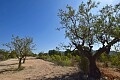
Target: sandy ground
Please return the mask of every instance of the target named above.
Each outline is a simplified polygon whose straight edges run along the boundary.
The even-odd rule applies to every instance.
[[[66,80],[76,80],[71,78],[72,77],[68,78],[66,78],[70,75],[74,73],[77,73],[78,70],[77,67],[66,67],[58,66],[53,63],[39,59],[35,59],[34,57],[28,57],[25,64],[23,64],[21,65],[25,68],[24,69],[20,71],[16,71],[16,70],[18,66],[18,60],[16,59],[10,59],[5,61],[1,61],[0,64],[0,80],[64,80],[68,79]],[[100,67],[101,73],[105,76],[110,78],[105,79],[108,80],[112,80],[117,79],[115,80],[120,80],[120,70],[116,70],[115,68],[106,68]],[[65,75],[65,79],[63,79],[63,78],[61,79],[61,77],[64,77]],[[75,76],[78,74],[73,75]],[[78,80],[78,78],[76,79]]]
[[[22,69],[24,70],[19,71],[15,71],[16,67],[17,69],[18,64],[18,60],[16,59],[10,59],[5,61],[1,61],[0,64],[0,80],[44,80],[46,78],[50,78],[59,77],[59,76],[68,74],[73,73],[78,70],[76,69],[78,68],[72,67],[67,67],[57,66],[53,63],[41,60],[42,59],[28,58],[27,57],[26,63],[21,65],[26,68]]]

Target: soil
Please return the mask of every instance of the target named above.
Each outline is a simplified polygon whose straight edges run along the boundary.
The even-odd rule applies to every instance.
[[[34,59],[36,58],[28,57],[24,65],[23,63],[22,65],[24,68],[23,70],[17,71],[16,70],[18,66],[18,60],[16,59],[10,59],[5,61],[1,61],[0,64],[0,80],[40,80],[51,79],[55,77],[60,77],[64,75],[68,75],[73,73],[77,71],[77,68],[75,67],[66,67],[58,66],[53,63],[39,59]]]
[[[83,79],[79,76],[81,75],[83,75],[78,72],[79,71],[77,67],[66,67],[58,66],[51,62],[46,61],[39,59],[37,59],[33,57],[29,57],[25,60],[27,61],[23,64],[22,63],[23,70],[17,71],[19,70],[16,70],[18,66],[18,60],[16,59],[10,59],[5,61],[1,61],[0,64],[0,80],[80,80],[78,79],[82,80]],[[120,80],[120,70],[116,68],[110,68],[100,67],[101,72],[105,79],[106,80],[112,80],[117,79],[115,80]]]

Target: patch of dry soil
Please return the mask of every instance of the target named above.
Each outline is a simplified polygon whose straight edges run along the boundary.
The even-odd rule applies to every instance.
[[[26,63],[21,65],[26,68],[22,69],[24,70],[19,71],[15,71],[16,67],[17,69],[18,64],[18,60],[16,59],[10,59],[5,61],[1,61],[0,64],[0,80],[39,80],[37,79],[43,80],[43,78],[52,78],[57,77],[68,74],[72,73],[71,74],[77,71],[77,68],[75,67],[66,67],[58,66],[54,65],[54,63],[49,62],[39,59],[37,59],[30,57],[28,59],[27,57]]]

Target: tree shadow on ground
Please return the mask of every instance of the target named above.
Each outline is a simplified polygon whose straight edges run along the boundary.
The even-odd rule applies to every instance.
[[[8,66],[13,65],[17,65],[19,63],[13,63],[11,64],[0,64],[0,66]]]
[[[23,70],[24,68],[22,65],[21,68],[18,69],[17,67],[12,67],[10,66],[18,65],[18,63],[13,63],[11,64],[0,64],[0,67],[4,67],[2,68],[0,68],[0,74],[4,73],[5,72],[13,72]]]
[[[0,74],[1,74],[5,72],[14,72],[23,70],[25,67],[20,67],[22,68],[17,69],[19,68],[12,68],[2,69],[0,70]]]
[[[43,78],[33,79],[36,80],[89,80],[87,79],[86,78],[83,73],[79,72],[75,72],[77,73],[63,75],[58,77],[51,78],[41,77]]]
[[[81,72],[77,72],[72,74],[67,74],[57,77],[56,76],[53,78],[47,78],[44,76],[45,77],[41,77],[34,79],[25,79],[28,80],[108,80],[103,77],[100,78],[102,79],[97,79],[89,78]],[[110,78],[110,80],[111,80],[111,79]]]
[[[10,68],[8,69],[3,69],[0,71],[0,75],[1,74],[5,72],[16,71],[18,70],[16,69]]]

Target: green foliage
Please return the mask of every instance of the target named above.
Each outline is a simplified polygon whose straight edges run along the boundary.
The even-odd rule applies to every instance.
[[[79,6],[78,10],[73,9],[73,7],[71,6],[66,6],[67,10],[64,10],[60,9],[58,15],[59,19],[60,17],[60,22],[62,26],[58,28],[58,30],[63,29],[65,33],[65,37],[69,39],[70,41],[80,53],[82,53],[81,55],[86,57],[87,58],[81,57],[81,61],[80,66],[81,64],[81,70],[82,68],[83,72],[87,73],[89,69],[89,76],[87,76],[93,78],[98,79],[100,79],[101,75],[99,69],[93,67],[96,67],[96,63],[95,62],[92,64],[91,62],[96,60],[103,52],[107,52],[105,53],[109,54],[111,47],[118,42],[120,42],[120,3],[114,6],[110,5],[107,5],[101,9],[96,12],[98,13],[94,13],[93,10],[93,9],[96,10],[100,8],[98,8],[99,2],[97,4],[96,2],[92,0],[88,0],[86,3],[82,2]],[[93,55],[92,49],[97,45],[95,44],[99,44],[101,45],[98,49]],[[107,58],[103,55],[101,57],[103,60],[100,61],[105,61]],[[89,66],[89,68],[88,68],[88,64],[90,64],[94,66]],[[115,62],[117,60],[118,58],[115,58]],[[91,63],[88,63],[88,59],[89,61]],[[117,62],[116,64],[118,64]]]
[[[88,66],[89,62],[88,59],[83,56],[81,56],[75,55],[75,56],[69,53],[66,54],[68,55],[62,55],[54,54],[50,55],[46,53],[42,53],[42,52],[38,54],[37,58],[40,59],[41,59],[53,62],[58,65],[65,66],[73,66],[78,64],[79,62],[79,66],[82,71],[86,73],[88,72]],[[99,59],[97,59],[101,62],[104,62],[106,65],[106,63],[110,63],[115,66],[120,67],[120,53],[118,53],[115,55],[109,55],[105,53],[101,54],[101,55]]]
[[[62,54],[62,55],[57,54],[59,53],[55,53],[51,55],[50,56],[48,52],[48,54],[40,53],[39,53],[37,57],[38,59],[42,59],[45,60],[50,61],[58,65],[65,66],[74,66],[72,62],[75,61],[75,63],[80,62],[79,59],[80,61],[80,57],[76,55],[76,56],[71,55],[73,54],[68,53],[66,54],[68,55],[63,55],[67,53]]]
[[[68,59],[61,61],[61,64],[59,65],[66,66],[71,66],[71,60],[69,59]]]
[[[38,59],[42,59],[41,58],[43,54],[41,51],[37,56],[36,58]]]
[[[60,55],[62,54],[58,51],[54,50],[49,50],[48,53],[50,55],[54,55],[55,54]]]
[[[46,60],[47,58],[47,54],[46,54],[42,52],[41,52],[37,55],[37,59],[41,59]]]
[[[21,57],[23,59],[24,57],[24,63],[26,58],[26,57],[31,51],[35,46],[33,43],[33,39],[30,37],[21,38],[18,36],[14,37],[13,35],[12,37],[12,41],[3,45],[8,46],[6,47],[10,48],[10,50],[15,51],[16,54],[17,52],[17,57],[19,60],[19,62],[18,69],[21,65],[21,59],[20,61]],[[13,52],[11,55],[10,57],[14,57],[12,54],[14,54]],[[20,66],[19,67],[19,65],[20,65]]]
[[[71,60],[66,56],[54,55],[51,56],[51,57],[54,63],[58,64],[56,65],[66,66],[70,66],[71,64]]]
[[[110,57],[111,61],[110,59],[112,65],[116,66],[120,68],[120,52],[118,53],[116,54],[118,55],[111,55],[111,59]]]
[[[99,59],[100,61],[105,63],[109,61],[109,55],[105,53],[102,53]]]
[[[43,56],[42,54],[41,59],[46,60],[47,60],[48,56],[44,55]]]
[[[65,66],[73,66],[78,65],[78,61],[79,63],[81,58],[80,57],[80,55],[79,57],[77,51],[73,51],[75,52],[69,50],[68,48],[66,51],[62,53],[62,52],[54,50],[49,50],[49,52],[47,53],[40,52],[37,57],[38,59],[42,59],[45,60],[50,61],[58,65]],[[75,53],[75,54],[74,55],[74,53]]]
[[[66,6],[67,10],[64,10],[60,9],[58,15],[60,19],[60,23],[63,25],[57,29],[61,30],[59,29],[64,29],[65,31],[65,37],[67,37],[79,51],[83,51],[82,53],[86,52],[88,54],[92,53],[93,46],[96,46],[93,44],[97,44],[100,43],[102,46],[102,48],[107,48],[113,46],[114,43],[120,42],[120,36],[119,38],[120,33],[120,29],[119,25],[120,21],[120,3],[116,4],[115,6],[107,5],[98,11],[98,13],[93,13],[93,9],[96,9],[98,6],[99,2],[97,3],[91,0],[88,0],[87,3],[82,2],[79,6],[78,10],[73,9],[73,7],[71,6]],[[100,54],[106,51],[107,52],[109,53],[110,52],[106,49],[102,50],[101,48],[99,55]],[[96,56],[96,58],[98,57],[100,56]],[[90,52],[87,52],[88,51]]]
[[[36,54],[32,52],[31,52],[26,56],[30,56],[35,57],[38,55]]]
[[[34,53],[33,52],[32,56],[35,57],[38,55]]]
[[[9,58],[16,58],[17,57],[17,53],[15,51],[11,51],[10,56],[9,54]]]
[[[104,63],[103,66],[104,67],[108,67],[109,65],[108,64],[110,60],[110,55],[105,53],[105,52],[101,54],[98,60],[99,60],[99,61]]]
[[[116,67],[120,67],[120,52],[116,52],[116,55],[115,53],[113,54],[112,54],[109,55],[105,53],[101,54],[100,58],[97,60],[104,63],[104,66],[108,64],[106,63],[110,63],[112,65],[108,65],[112,67],[112,66]]]
[[[69,58],[72,58],[72,54],[68,53],[67,54],[66,56]]]
[[[9,58],[9,54],[11,54],[7,51],[2,49],[0,51],[0,60],[7,60]]]
[[[80,62],[81,58],[80,56],[76,55],[75,58],[77,62]]]
[[[61,59],[60,55],[53,55],[54,57],[53,61],[54,60],[60,62],[61,60]]]

